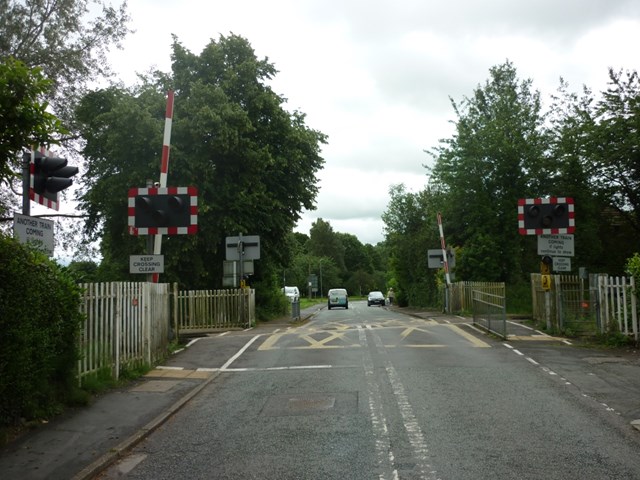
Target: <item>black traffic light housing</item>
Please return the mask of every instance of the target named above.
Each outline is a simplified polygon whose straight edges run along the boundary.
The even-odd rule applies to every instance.
[[[189,227],[191,223],[190,194],[160,194],[150,195],[137,195],[135,198],[135,228]]]
[[[54,202],[57,202],[57,193],[71,186],[73,182],[71,178],[79,172],[78,167],[74,166],[68,166],[66,159],[57,157],[47,156],[35,150],[32,155],[31,151],[24,154],[26,156],[33,156],[32,177],[32,186],[34,193]]]
[[[525,210],[525,228],[529,229],[544,228],[542,229],[557,228],[568,228],[569,225],[568,208],[567,204],[544,204],[528,206]]]
[[[571,234],[575,231],[574,206],[573,199],[566,197],[553,197],[545,199],[519,199],[518,211],[519,233],[525,235],[560,234]]]

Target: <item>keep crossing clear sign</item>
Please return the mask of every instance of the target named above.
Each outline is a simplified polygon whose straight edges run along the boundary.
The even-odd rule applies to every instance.
[[[164,255],[130,255],[130,274],[137,274],[164,273]]]

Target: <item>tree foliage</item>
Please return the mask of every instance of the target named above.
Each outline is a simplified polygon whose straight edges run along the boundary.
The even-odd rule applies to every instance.
[[[622,274],[627,260],[637,249],[633,241],[640,225],[640,137],[640,81],[637,73],[609,71],[609,87],[598,99],[586,86],[580,95],[570,92],[563,80],[547,111],[543,112],[539,93],[532,88],[532,80],[520,80],[512,63],[508,62],[490,69],[488,81],[459,103],[451,101],[456,118],[454,136],[443,140],[433,153],[435,160],[429,188],[419,194],[407,193],[402,186],[393,186],[388,208],[383,217],[387,229],[386,242],[389,249],[391,274],[399,292],[400,301],[418,305],[426,301],[421,295],[428,290],[438,276],[427,270],[414,253],[435,247],[436,212],[442,211],[446,243],[457,248],[457,280],[496,280],[514,284],[528,279],[529,273],[539,270],[535,236],[518,235],[517,199],[556,196],[574,197],[576,223],[574,269],[582,265],[590,270]]]
[[[520,253],[528,242],[517,234],[517,199],[561,193],[550,190],[552,186],[542,181],[546,174],[545,150],[547,146],[539,93],[532,90],[532,80],[519,81],[515,67],[509,62],[490,69],[490,78],[483,87],[478,87],[471,98],[465,98],[460,106],[452,102],[457,117],[455,136],[436,149],[436,162],[432,172],[432,185],[447,197],[442,206],[448,242],[462,246],[462,254],[458,262],[458,272],[465,278],[472,277],[477,280],[491,280],[515,281],[522,278],[528,266]]]
[[[373,290],[385,290],[387,283],[386,275],[387,265],[386,253],[384,244],[372,245],[368,244],[364,245],[354,235],[334,231],[329,221],[318,218],[312,225],[309,236],[297,233],[293,234],[297,245],[293,261],[284,273],[285,284],[298,286],[302,295],[309,295],[308,283],[310,274],[318,278],[318,290],[315,294],[322,297],[332,288],[346,288],[350,295],[364,295]]]
[[[46,79],[39,68],[28,68],[24,63],[10,57],[4,59],[0,66],[0,184],[8,185],[20,170],[21,153],[24,148],[36,144],[47,144],[56,143],[59,137],[65,130],[58,119],[47,110],[48,104],[44,99],[50,90],[51,81]]]
[[[637,106],[640,99],[640,93],[637,73],[629,72],[625,75],[609,69],[609,88],[598,98],[585,86],[581,96],[567,92],[567,87],[563,81],[551,109],[552,121],[551,161],[557,167],[554,172],[553,181],[558,190],[574,198],[576,205],[576,263],[595,271],[623,275],[625,260],[637,250],[630,239],[638,233],[638,211],[639,165],[637,147],[640,112]]]
[[[408,192],[402,183],[391,187],[389,191],[390,199],[387,209],[381,216],[386,226],[386,247],[388,254],[389,286],[393,287],[396,293],[396,301],[401,305],[435,305],[437,301],[437,285],[434,271],[428,269],[427,249],[439,246],[439,235],[436,222],[436,216],[439,209],[437,196],[428,189],[417,193]]]
[[[14,57],[30,67],[40,67],[47,78],[53,82],[51,102],[58,116],[69,121],[75,101],[84,91],[88,82],[110,75],[106,54],[112,46],[119,46],[121,40],[129,33],[126,0],[118,8],[99,0],[0,0],[0,58]]]
[[[144,252],[145,240],[127,234],[127,192],[129,188],[145,186],[147,179],[158,178],[167,89],[175,89],[175,99],[168,184],[178,186],[196,186],[198,190],[198,235],[165,237],[163,248],[167,281],[178,281],[190,287],[213,287],[221,284],[225,237],[240,233],[261,236],[261,260],[256,262],[256,281],[270,277],[290,260],[294,242],[286,241],[304,209],[313,209],[317,190],[316,174],[323,165],[319,147],[326,141],[325,135],[306,126],[304,113],[284,110],[285,99],[273,92],[267,82],[278,72],[266,59],[258,59],[247,40],[232,34],[211,41],[198,56],[190,52],[174,39],[172,75],[158,75],[134,89],[108,88],[85,96],[77,112],[85,144],[83,152],[89,164],[81,201],[89,214],[88,231],[100,240],[104,261],[116,267],[114,271],[126,276],[128,254]]]
[[[593,125],[587,124],[588,143],[587,168],[593,187],[609,200],[610,206],[626,219],[635,231],[637,236],[640,232],[640,79],[637,72],[617,72],[611,69],[609,73],[609,86],[592,111],[582,109],[583,117],[590,113],[593,117]]]
[[[340,270],[345,270],[345,246],[335,232],[329,222],[323,220],[322,218],[318,218],[311,226],[307,249],[310,254],[319,257],[326,257],[331,259]]]

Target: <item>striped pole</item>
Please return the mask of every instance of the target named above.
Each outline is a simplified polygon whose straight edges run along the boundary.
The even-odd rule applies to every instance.
[[[174,99],[174,92],[169,89],[168,94],[166,110],[162,153],[160,177],[160,188],[167,188],[167,181],[169,160],[172,123]],[[161,252],[162,235],[156,235],[154,241],[154,254],[158,256]],[[159,279],[159,273],[153,273],[153,283],[158,283]]]
[[[441,214],[439,211],[437,214],[437,218],[439,230],[442,251],[446,282],[447,286],[451,284],[448,262],[446,247],[443,231]]]

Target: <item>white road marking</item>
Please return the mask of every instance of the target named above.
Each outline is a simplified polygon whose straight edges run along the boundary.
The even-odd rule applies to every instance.
[[[368,348],[365,331],[358,325],[359,340],[366,353],[363,358],[365,375],[367,383],[368,402],[371,422],[375,439],[375,445],[378,461],[378,465],[381,470],[379,477],[380,480],[385,480],[388,478],[395,480],[399,479],[398,472],[393,466],[395,459],[390,440],[387,421],[384,415],[382,399],[379,386],[375,379],[375,372],[372,358],[368,351]]]
[[[426,439],[414,413],[405,389],[395,368],[388,358],[384,358],[384,365],[403,420],[403,424],[407,433],[408,438],[414,452],[416,461],[416,466],[420,471],[420,477],[427,480],[436,479],[435,473],[428,461],[428,451]],[[384,355],[386,354],[384,347],[380,338],[375,334],[374,340],[379,352]]]
[[[226,369],[238,358],[247,350],[250,345],[258,339],[261,335],[256,335],[249,341],[232,357],[221,367],[221,371]]]

